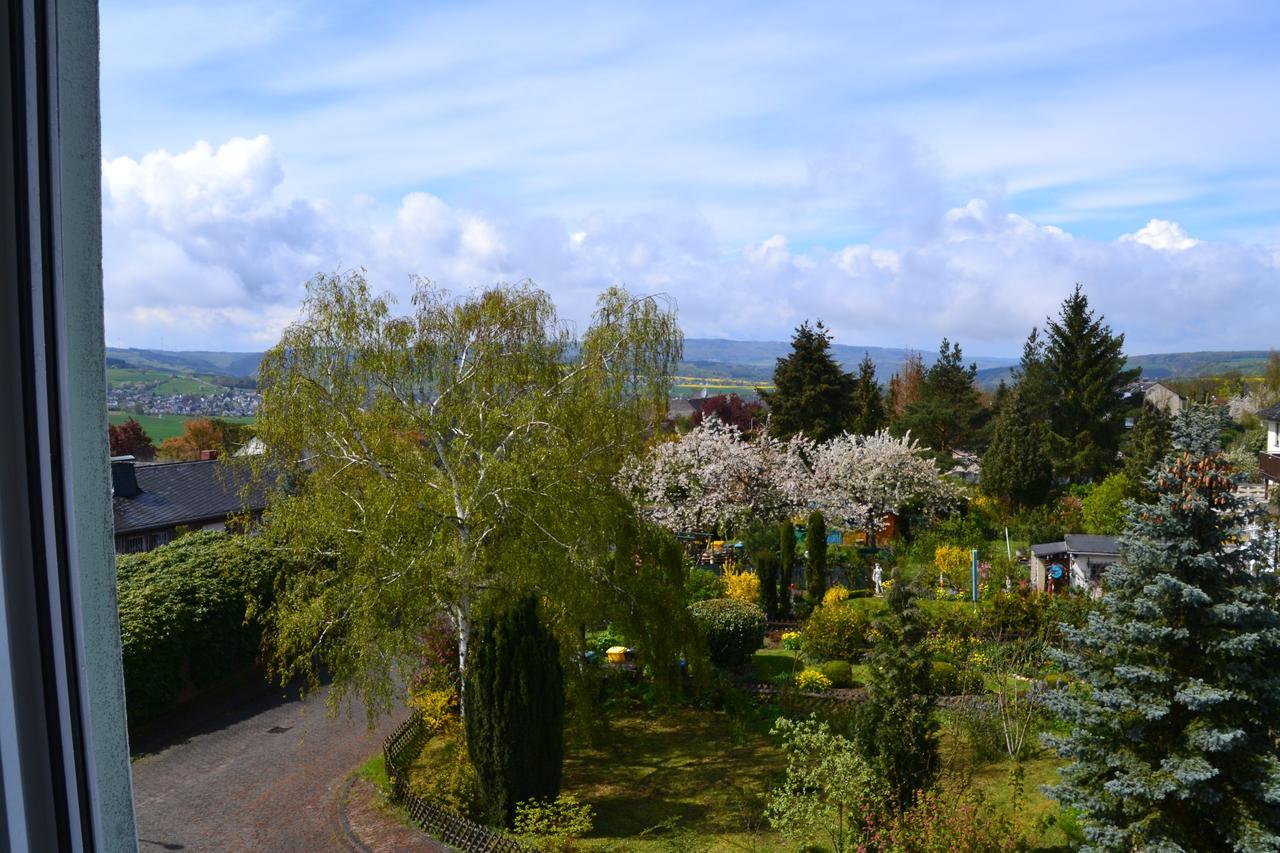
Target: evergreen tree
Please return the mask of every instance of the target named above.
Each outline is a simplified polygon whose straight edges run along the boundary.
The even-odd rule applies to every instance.
[[[888,422],[884,398],[876,378],[876,369],[874,363],[865,352],[859,367],[856,389],[854,394],[856,411],[852,432],[862,435],[870,435],[884,428]]]
[[[1024,344],[1019,366],[1014,370],[1015,387],[1022,393],[1022,402],[1031,417],[1047,426],[1051,407],[1057,395],[1054,376],[1046,357],[1046,346],[1038,328],[1033,327]]]
[[[1075,480],[1088,480],[1105,475],[1113,466],[1125,432],[1122,387],[1136,378],[1140,371],[1125,369],[1126,360],[1123,352],[1124,334],[1114,335],[1102,316],[1096,319],[1081,288],[1078,284],[1072,295],[1064,301],[1058,318],[1046,320],[1045,364],[1052,378],[1052,396],[1048,408],[1057,475]]]
[[[780,525],[780,568],[778,592],[779,612],[784,617],[790,615],[791,607],[791,585],[794,575],[796,551],[796,545],[795,526],[789,518]]]
[[[1053,703],[1068,732],[1050,740],[1068,762],[1051,794],[1080,815],[1084,832],[1095,850],[1280,850],[1280,758],[1275,741],[1280,728],[1280,675],[1273,664],[1280,649],[1280,616],[1275,606],[1276,575],[1250,571],[1250,562],[1258,557],[1256,546],[1237,537],[1255,514],[1233,490],[1230,467],[1217,447],[1217,413],[1193,408],[1175,424],[1175,453],[1159,465],[1152,480],[1157,492],[1155,504],[1131,507],[1120,563],[1107,571],[1101,609],[1080,629],[1063,628],[1067,648],[1054,652],[1058,662],[1081,679],[1084,689],[1053,694]]]
[[[779,570],[779,561],[776,553],[770,549],[758,552],[754,557],[756,573],[759,579],[759,586],[760,604],[768,619],[774,620],[779,618],[778,580]]]
[[[825,518],[821,512],[815,510],[808,518],[805,540],[808,553],[806,564],[806,583],[805,598],[811,606],[818,606],[822,602],[827,586],[827,548]]]
[[[1034,417],[1033,408],[1025,399],[1021,387],[1010,394],[996,421],[989,449],[982,459],[981,480],[983,490],[988,494],[1022,507],[1042,504],[1047,497],[1053,481],[1052,463],[1049,456],[1043,423]]]
[[[1143,404],[1135,421],[1125,453],[1124,472],[1132,482],[1145,488],[1153,469],[1159,464],[1172,449],[1172,417],[1163,409],[1153,405]]]
[[[796,331],[792,339],[792,353],[777,360],[774,375],[775,390],[759,392],[769,407],[771,432],[777,437],[786,438],[802,433],[815,441],[823,441],[849,430],[853,425],[856,412],[854,392],[856,384],[855,377],[843,370],[830,354],[831,336],[820,321],[814,327],[805,322]]]
[[[941,453],[950,453],[957,449],[973,447],[986,415],[975,384],[977,364],[964,365],[960,345],[943,338],[938,358],[924,374],[920,398],[907,408],[898,425],[899,431],[909,431],[924,444]]]
[[[895,808],[903,811],[911,805],[916,792],[929,788],[936,777],[939,767],[937,724],[934,715],[936,700],[933,694],[931,657],[923,644],[925,636],[923,617],[916,604],[914,590],[895,573],[888,598],[888,611],[874,624],[878,635],[867,658],[869,667],[868,698],[859,715],[856,738],[860,752],[879,780]]]
[[[517,804],[531,798],[554,799],[559,793],[563,755],[564,679],[557,640],[539,619],[537,600],[527,595],[513,604],[498,604],[480,621],[475,634],[464,681],[465,726],[468,751],[479,781],[480,795],[487,819],[495,825],[511,826]]]

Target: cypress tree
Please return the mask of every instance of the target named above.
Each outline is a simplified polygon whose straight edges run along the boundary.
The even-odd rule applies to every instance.
[[[791,611],[791,585],[793,580],[796,554],[796,546],[795,527],[792,521],[788,519],[781,524],[779,533],[780,543],[780,571],[778,581],[778,602],[780,614],[784,617],[789,616]]]
[[[536,598],[529,595],[512,604],[497,604],[476,626],[465,678],[465,726],[468,751],[479,781],[480,795],[486,817],[494,825],[511,826],[517,804],[531,798],[554,799],[559,793],[563,757],[564,679],[557,640],[539,619]]]
[[[1274,663],[1280,650],[1280,618],[1275,603],[1277,580],[1273,573],[1252,571],[1249,564],[1260,556],[1255,543],[1241,541],[1237,533],[1257,515],[1234,491],[1230,467],[1217,446],[1218,414],[1198,407],[1181,416],[1175,426],[1175,451],[1154,471],[1155,504],[1131,506],[1120,562],[1107,571],[1101,609],[1080,629],[1064,629],[1066,647],[1053,653],[1058,662],[1082,680],[1084,689],[1052,694],[1055,708],[1069,732],[1049,740],[1068,761],[1051,795],[1079,812],[1084,833],[1096,850],[1280,850],[1280,761],[1275,738],[1280,729],[1280,675]]]
[[[1052,379],[1053,395],[1048,408],[1054,448],[1056,474],[1076,480],[1088,480],[1105,475],[1113,466],[1125,431],[1123,411],[1125,405],[1120,388],[1139,376],[1139,371],[1125,369],[1126,359],[1123,353],[1124,334],[1115,335],[1089,308],[1087,298],[1078,284],[1072,294],[1064,301],[1058,318],[1047,320],[1044,360]]]
[[[1043,423],[1034,417],[1034,410],[1024,399],[1020,390],[1014,390],[1004,404],[996,421],[990,446],[982,460],[981,479],[983,491],[990,495],[1007,501],[1017,506],[1030,506],[1043,503],[1052,485],[1053,473],[1045,436]]]
[[[887,423],[887,414],[884,397],[876,377],[875,364],[865,352],[859,368],[854,395],[856,412],[852,432],[862,435],[870,435],[884,428]]]
[[[778,585],[779,561],[775,552],[770,548],[757,553],[754,558],[756,571],[759,581],[759,594],[761,607],[765,612],[768,619],[778,619]]]
[[[939,769],[938,727],[934,715],[936,700],[933,694],[931,657],[923,644],[925,636],[923,617],[918,608],[914,590],[895,573],[888,598],[888,611],[876,623],[877,637],[867,658],[869,668],[868,699],[859,713],[855,740],[862,755],[883,785],[892,805],[900,810],[910,807],[916,792],[931,787]]]
[[[817,441],[824,441],[849,430],[852,426],[856,412],[854,394],[856,380],[851,374],[843,370],[829,352],[831,337],[821,322],[812,327],[806,321],[795,332],[792,339],[792,353],[777,360],[774,375],[775,391],[761,391],[761,396],[770,408],[770,431],[779,438],[786,438],[802,433]]]
[[[1150,478],[1152,471],[1172,449],[1172,417],[1163,409],[1153,405],[1143,404],[1132,429],[1125,453],[1124,472],[1135,484],[1146,484]]]
[[[806,543],[808,554],[806,569],[806,584],[805,597],[811,606],[816,606],[821,603],[827,588],[827,548],[825,520],[821,512],[815,511],[809,515],[806,533]]]

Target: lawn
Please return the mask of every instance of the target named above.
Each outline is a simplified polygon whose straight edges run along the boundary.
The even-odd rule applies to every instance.
[[[125,422],[131,417],[138,422],[156,446],[166,438],[182,435],[186,421],[196,416],[178,415],[146,415],[121,412],[109,412],[109,423],[117,425]],[[253,423],[255,419],[251,417],[220,417],[221,420],[239,423]]]

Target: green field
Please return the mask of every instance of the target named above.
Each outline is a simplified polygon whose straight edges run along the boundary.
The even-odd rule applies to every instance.
[[[190,374],[176,374],[158,370],[126,368],[107,368],[108,386],[116,386],[142,384],[152,386],[155,393],[164,395],[173,394],[195,394],[221,389],[218,385],[198,376]]]
[[[122,424],[131,417],[138,422],[156,446],[166,438],[182,435],[185,421],[196,417],[181,415],[142,415],[119,412],[109,412],[109,422],[114,425]],[[255,419],[251,417],[228,417],[220,417],[221,420],[239,423],[253,423]]]

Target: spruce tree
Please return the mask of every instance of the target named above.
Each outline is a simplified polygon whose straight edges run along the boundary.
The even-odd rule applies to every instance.
[[[795,525],[788,519],[781,523],[779,533],[780,543],[780,571],[778,581],[778,601],[780,615],[785,618],[791,614],[791,586],[794,576],[796,549]]]
[[[808,518],[805,541],[808,553],[806,564],[806,584],[805,597],[811,607],[821,604],[827,588],[827,548],[825,518],[821,512],[813,511]]]
[[[564,679],[557,640],[539,619],[537,601],[529,595],[512,604],[496,604],[480,622],[473,635],[464,684],[465,726],[468,751],[479,781],[480,796],[486,817],[493,825],[511,826],[517,804],[531,798],[554,799],[559,793],[563,755]]]
[[[876,367],[868,354],[864,352],[864,357],[860,363],[854,395],[856,412],[852,430],[855,434],[870,435],[884,428],[887,424],[887,416],[884,398],[876,378]]]
[[[996,421],[990,446],[982,460],[981,481],[983,491],[992,496],[1022,507],[1042,504],[1047,497],[1053,481],[1052,463],[1049,456],[1043,423],[1035,418],[1033,408],[1024,398],[1023,392],[1019,389],[1010,393]]]
[[[901,811],[911,806],[916,792],[931,787],[939,769],[938,725],[934,717],[936,701],[933,691],[931,658],[923,643],[925,636],[923,617],[916,604],[915,591],[895,573],[888,597],[888,611],[875,622],[877,637],[867,658],[869,670],[868,699],[860,710],[855,738],[860,752],[878,778],[893,807]]]
[[[1125,451],[1124,472],[1135,484],[1145,484],[1149,480],[1152,469],[1162,461],[1172,448],[1172,417],[1163,409],[1153,405],[1143,404],[1134,424]]]
[[[1078,284],[1072,295],[1064,301],[1058,318],[1046,320],[1045,364],[1051,376],[1052,396],[1048,407],[1057,475],[1079,481],[1105,476],[1113,466],[1125,432],[1122,387],[1137,377],[1140,371],[1125,369],[1126,359],[1123,353],[1124,334],[1114,335],[1101,316],[1095,317],[1081,288]]]
[[[938,359],[925,371],[919,399],[907,408],[897,427],[901,431],[909,431],[924,444],[941,453],[950,453],[958,449],[974,447],[987,412],[982,406],[976,384],[976,364],[964,365],[960,345],[944,338],[940,347]]]
[[[854,394],[856,381],[850,373],[845,372],[830,354],[831,336],[820,321],[814,327],[805,322],[795,332],[792,339],[792,353],[777,360],[774,375],[775,390],[759,392],[769,407],[770,430],[777,437],[786,438],[802,433],[817,441],[823,441],[852,429],[856,409]]]
[[[1064,628],[1065,647],[1053,653],[1061,665],[1081,679],[1083,688],[1053,694],[1053,703],[1068,733],[1049,740],[1068,761],[1050,795],[1078,811],[1086,838],[1098,850],[1280,850],[1280,758],[1275,741],[1280,728],[1280,674],[1274,665],[1280,650],[1280,619],[1275,602],[1277,580],[1271,572],[1252,573],[1249,563],[1259,556],[1255,545],[1237,536],[1256,514],[1234,491],[1230,467],[1218,448],[1218,413],[1196,407],[1181,416],[1175,426],[1175,452],[1156,468],[1150,482],[1157,496],[1153,505],[1132,505],[1122,543],[1122,560],[1105,573],[1102,606],[1081,629]]]

